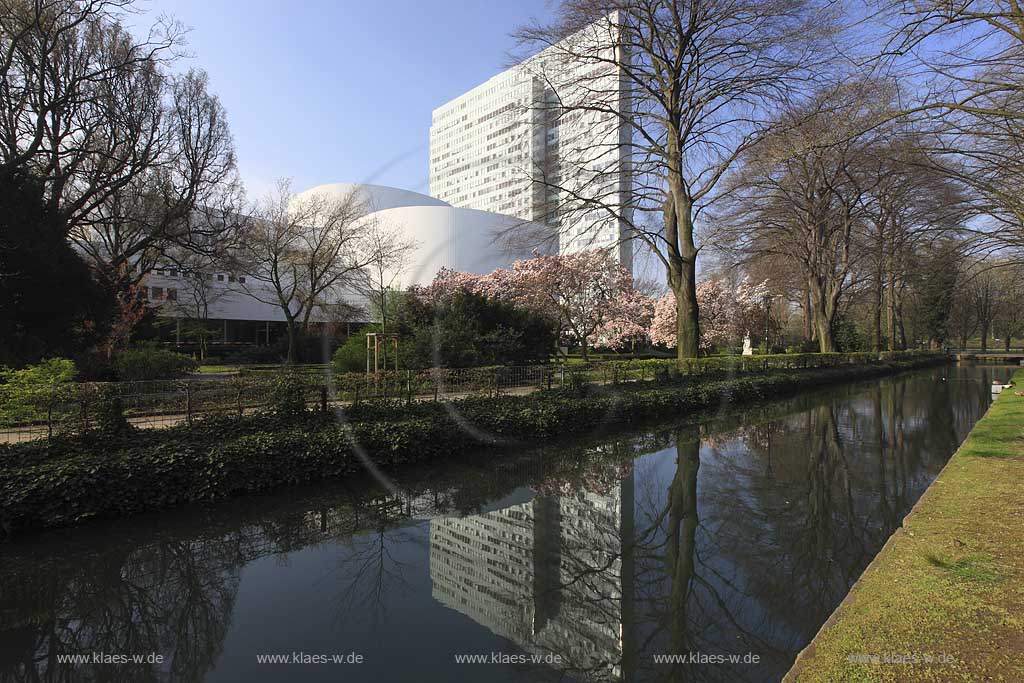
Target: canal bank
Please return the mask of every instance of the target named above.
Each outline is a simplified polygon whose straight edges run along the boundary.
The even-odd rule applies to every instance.
[[[1024,523],[1024,397],[1019,387],[1024,383],[1024,370],[1015,373],[1013,388],[1003,391],[916,505],[807,648],[800,655],[784,681],[791,683],[851,681],[1024,681]]]
[[[295,665],[290,672],[258,663],[257,655],[268,652],[359,652],[366,660],[345,677],[354,680],[431,680],[508,683],[564,683],[568,676],[611,681],[779,681],[987,409],[992,380],[1009,378],[1006,368],[941,366],[866,381],[840,382],[742,408],[707,411],[641,428],[544,443],[539,450],[480,451],[395,470],[389,483],[361,477],[307,487],[22,536],[0,548],[0,680],[148,680],[166,678],[214,683],[277,681],[285,674],[306,681],[337,681],[338,668]],[[123,652],[128,642],[132,650],[165,654],[162,667],[122,667],[60,660],[66,653]],[[459,664],[457,654],[558,654],[561,664],[486,666]],[[688,661],[693,652],[736,655],[736,661]]]
[[[440,462],[456,454],[478,452],[488,457],[498,448],[523,447],[568,435],[599,434],[717,407],[748,405],[846,381],[883,377],[912,369],[948,363],[943,355],[906,353],[883,361],[806,370],[778,370],[727,377],[676,378],[620,385],[587,385],[523,396],[472,398],[445,402],[362,404],[345,410],[310,412],[285,400],[275,414],[209,420],[163,430],[114,429],[55,441],[0,447],[0,537],[32,529],[70,525],[97,518],[123,516],[273,489],[371,470],[391,471],[418,462]]]

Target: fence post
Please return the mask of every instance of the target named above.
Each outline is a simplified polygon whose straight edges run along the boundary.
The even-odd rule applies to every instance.
[[[406,373],[406,383],[407,399],[407,403],[411,403],[412,399],[411,374],[411,370],[407,368]]]

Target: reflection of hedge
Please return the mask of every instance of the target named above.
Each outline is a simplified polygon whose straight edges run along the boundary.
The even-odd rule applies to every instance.
[[[7,532],[26,528],[64,525],[99,516],[123,515],[348,474],[362,468],[360,453],[386,469],[419,461],[437,460],[487,445],[507,445],[518,439],[544,439],[658,418],[673,418],[698,409],[725,403],[749,403],[843,380],[872,377],[937,362],[934,357],[812,371],[798,370],[748,375],[736,378],[634,385],[620,388],[599,387],[546,391],[527,396],[474,397],[448,402],[359,404],[335,417],[334,411],[315,410],[287,418],[269,415],[209,419],[188,427],[138,431],[126,436],[89,433],[84,436],[0,447],[0,523]]]

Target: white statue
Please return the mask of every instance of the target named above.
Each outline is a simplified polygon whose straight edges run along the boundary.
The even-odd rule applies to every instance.
[[[742,355],[746,356],[753,355],[753,351],[750,337],[749,332],[743,337],[743,346]]]

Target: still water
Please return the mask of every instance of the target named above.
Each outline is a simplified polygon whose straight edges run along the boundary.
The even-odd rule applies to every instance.
[[[571,680],[778,681],[986,409],[993,378],[1008,379],[1011,368],[951,367],[840,387],[738,412],[710,414],[695,422],[497,456],[491,454],[404,474],[390,489],[372,480],[296,490],[219,505],[59,531],[0,546],[0,681],[155,680],[194,681],[521,681]],[[276,655],[288,663],[261,661]]]

